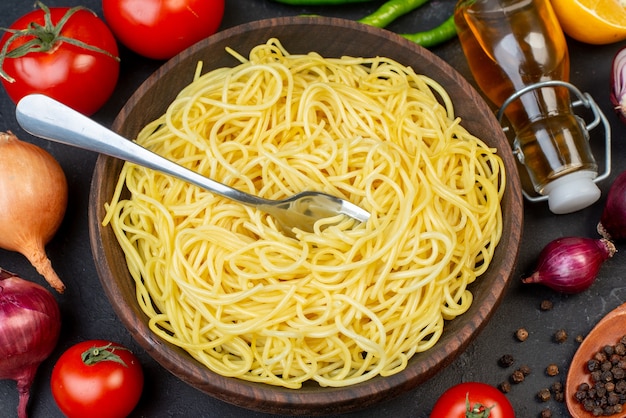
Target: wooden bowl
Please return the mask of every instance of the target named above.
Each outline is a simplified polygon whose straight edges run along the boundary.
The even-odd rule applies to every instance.
[[[182,350],[156,337],[148,328],[147,318],[139,308],[132,279],[127,269],[124,256],[110,227],[103,228],[104,204],[110,201],[123,161],[102,156],[98,159],[93,179],[89,207],[91,243],[99,275],[106,294],[120,319],[141,346],[164,367],[184,381],[209,395],[242,407],[264,412],[300,415],[313,415],[353,411],[407,391],[430,378],[459,355],[485,325],[500,302],[516,262],[521,238],[523,214],[521,188],[513,154],[502,130],[486,103],[464,78],[445,62],[427,50],[390,32],[342,19],[314,17],[291,17],[264,20],[246,24],[223,31],[193,46],[165,64],[145,82],[129,100],[114,122],[113,129],[128,138],[134,138],[142,127],[162,114],[178,92],[190,81],[197,61],[203,61],[206,70],[224,66],[233,66],[238,63],[224,51],[228,46],[245,56],[251,48],[273,37],[277,37],[290,53],[318,52],[326,57],[351,56],[386,56],[413,67],[417,72],[430,76],[446,88],[465,127],[497,149],[505,164],[507,185],[503,201],[504,230],[491,265],[485,274],[471,286],[475,300],[467,313],[447,323],[442,337],[433,348],[412,358],[405,370],[389,377],[377,377],[363,383],[343,388],[327,388],[311,383],[298,390],[288,389],[221,376],[210,371]]]

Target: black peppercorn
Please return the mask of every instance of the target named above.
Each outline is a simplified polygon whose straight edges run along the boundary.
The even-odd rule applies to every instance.
[[[540,418],[552,418],[553,415],[552,414],[551,410],[547,409],[543,409],[540,414]]]
[[[551,364],[546,367],[546,374],[549,376],[555,376],[559,374],[559,369],[557,365],[555,364]]]
[[[599,381],[601,380],[601,376],[602,372],[601,370],[593,370],[595,371],[591,372],[591,377],[593,381]]]
[[[613,380],[613,376],[610,370],[606,371],[604,371],[602,372],[600,380],[604,382],[608,382]]]
[[[618,366],[616,366],[611,369],[611,373],[613,374],[613,378],[616,380],[624,379],[626,376],[626,371]]]
[[[547,311],[552,309],[553,307],[553,303],[549,300],[543,300],[540,305],[540,309],[543,311]]]
[[[611,364],[615,365],[621,361],[622,357],[622,356],[616,353],[613,353],[610,357],[609,362],[610,360]]]
[[[537,396],[540,401],[545,402],[546,402],[551,399],[551,394],[548,388],[543,388],[538,392]]]
[[[595,359],[590,359],[587,363],[587,370],[590,372],[592,372],[599,369],[600,365],[600,363],[597,359],[593,358]]]
[[[511,385],[509,382],[505,381],[503,382],[501,382],[498,387],[501,392],[507,394],[505,393],[509,393],[511,389]]]
[[[566,331],[562,329],[558,330],[557,330],[554,335],[554,340],[558,343],[563,343],[567,340],[568,336]]]
[[[609,392],[609,393],[614,391],[615,387],[615,383],[611,381],[606,383],[605,386],[606,391]]]
[[[530,375],[531,371],[530,367],[527,365],[522,365],[517,369],[525,376],[526,376]]]
[[[498,361],[498,363],[501,367],[505,368],[509,367],[514,363],[514,359],[512,355],[508,354],[504,354]]]
[[[558,392],[563,391],[563,384],[560,382],[553,382],[550,388],[553,392]]]
[[[563,391],[561,391],[553,394],[553,397],[555,401],[560,402],[564,402],[565,398],[565,395]]]
[[[576,400],[577,400],[580,402],[584,401],[587,397],[587,391],[585,390],[580,390],[576,391],[574,396]]]
[[[605,371],[612,370],[610,369],[614,366],[613,365],[610,361],[605,361],[600,364],[600,370],[604,372]]]
[[[516,332],[515,334],[517,339],[521,342],[525,341],[528,337],[529,335],[528,331],[524,328],[519,328]]]
[[[510,379],[511,383],[518,384],[524,381],[525,377],[524,373],[518,369],[519,370],[516,370],[511,374]]]

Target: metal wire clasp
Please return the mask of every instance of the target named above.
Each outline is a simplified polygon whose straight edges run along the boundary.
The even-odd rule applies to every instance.
[[[558,80],[552,80],[535,83],[527,86],[517,91],[507,98],[497,113],[497,120],[502,125],[502,121],[505,109],[514,101],[524,94],[535,89],[547,87],[565,87],[575,94],[578,99],[572,102],[573,109],[583,106],[591,111],[594,119],[586,124],[587,131],[590,131],[602,123],[604,128],[605,136],[605,151],[604,156],[605,160],[604,171],[593,180],[596,183],[605,179],[610,175],[611,169],[611,128],[608,120],[590,94],[586,93],[582,93],[579,89],[570,83]],[[533,196],[524,190],[522,190],[524,197],[531,202],[545,201],[549,197],[543,195]],[[513,153],[521,163],[523,159],[522,151],[517,145],[518,141],[514,141],[513,148]],[[509,126],[502,126],[505,132],[509,131]]]

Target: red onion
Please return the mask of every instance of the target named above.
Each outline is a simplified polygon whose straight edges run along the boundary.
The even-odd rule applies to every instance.
[[[614,57],[612,63],[611,82],[610,101],[615,106],[614,108],[622,121],[626,123],[626,46],[617,52]]]
[[[577,237],[565,237],[554,240],[547,244],[541,252],[536,270],[531,276],[523,279],[523,283],[540,283],[557,291],[565,293],[578,293],[588,289],[595,280],[603,262],[614,255],[616,249],[613,243],[606,239],[596,239]]]
[[[610,240],[618,241],[626,239],[626,170],[617,177],[610,187],[605,205],[599,222],[597,228],[598,233],[603,237]]]
[[[57,342],[60,333],[61,317],[58,305],[53,295],[43,287],[35,283],[20,278],[14,274],[0,268],[0,379],[11,379],[16,381],[19,394],[18,417],[23,418],[27,417],[26,409],[30,395],[30,390],[38,367],[51,353]]]

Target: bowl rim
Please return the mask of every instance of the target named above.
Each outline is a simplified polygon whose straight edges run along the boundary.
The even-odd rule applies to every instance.
[[[97,272],[105,293],[117,316],[139,345],[153,358],[171,373],[192,386],[220,400],[245,408],[262,412],[298,415],[316,415],[359,410],[407,391],[431,378],[442,368],[450,364],[475,338],[485,326],[502,300],[518,259],[523,225],[523,198],[515,161],[510,146],[498,151],[506,166],[506,190],[502,202],[509,206],[502,207],[505,230],[510,232],[501,239],[496,249],[500,262],[495,280],[485,294],[479,307],[474,308],[454,320],[464,322],[456,335],[446,335],[445,329],[441,338],[425,355],[415,354],[404,371],[385,377],[378,376],[365,382],[343,388],[329,388],[313,385],[294,390],[222,376],[207,369],[185,352],[156,337],[147,327],[145,314],[136,306],[130,306],[124,302],[124,295],[115,280],[114,269],[124,263],[110,261],[111,251],[102,244],[111,227],[102,227],[103,202],[110,201],[110,196],[105,195],[101,186],[109,169],[122,166],[122,162],[103,155],[98,157],[92,179],[88,214],[90,241]],[[217,33],[199,42],[165,63],[143,82],[120,111],[113,124],[113,130],[119,131],[132,108],[137,106],[145,92],[155,87],[161,78],[169,73],[186,58],[225,40],[264,29],[294,25],[319,28],[330,27],[382,38],[417,57],[427,57],[431,63],[447,73],[476,101],[477,112],[483,112],[493,126],[500,126],[488,105],[470,83],[446,62],[426,49],[391,32],[340,18],[298,16],[265,19],[241,24]],[[505,133],[500,129],[493,132],[494,140],[506,145]],[[191,359],[192,367],[184,366]]]

